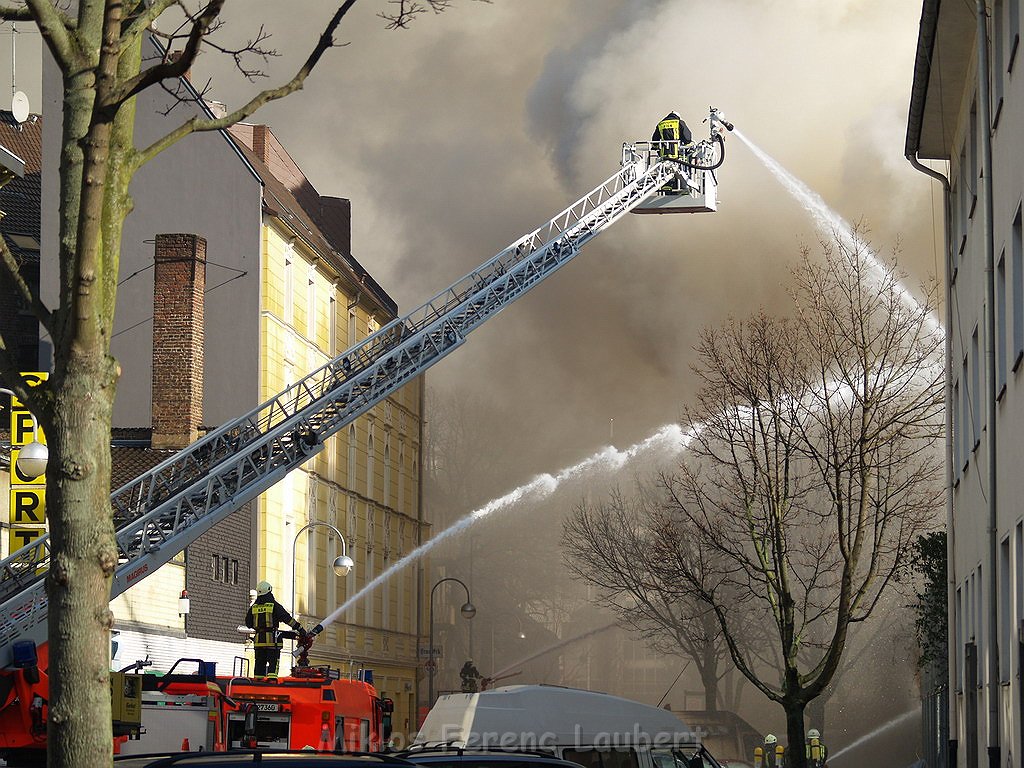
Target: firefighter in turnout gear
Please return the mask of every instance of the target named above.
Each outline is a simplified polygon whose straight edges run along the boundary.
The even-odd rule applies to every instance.
[[[686,124],[674,110],[659,122],[652,136],[651,141],[660,157],[668,159],[681,159],[684,146],[692,143],[692,133]],[[686,192],[685,181],[680,177],[676,177],[673,181],[661,188],[661,192],[674,193]]]
[[[262,581],[256,587],[257,598],[247,611],[245,622],[247,627],[256,630],[253,640],[255,653],[255,677],[277,678],[280,655],[283,643],[277,638],[277,628],[279,623],[285,623],[294,629],[302,639],[307,634],[302,626],[291,615],[288,611],[275,600],[270,582]]]
[[[755,748],[754,755],[754,764],[755,768],[783,768],[784,762],[784,750],[782,746],[778,744],[777,738],[774,734],[768,733],[764,739],[764,745]]]
[[[827,757],[828,755],[827,748],[821,739],[820,732],[816,729],[811,728],[807,733],[806,738],[806,756],[808,764],[811,768],[826,768]]]
[[[479,682],[481,676],[472,659],[468,659],[460,670],[461,686],[462,693],[473,693],[479,691]]]

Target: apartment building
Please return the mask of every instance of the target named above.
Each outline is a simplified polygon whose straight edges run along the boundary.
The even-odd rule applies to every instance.
[[[948,353],[949,483],[949,730],[948,765],[1021,765],[1024,646],[1024,479],[1020,457],[1024,455],[1024,247],[1022,239],[1022,205],[1024,201],[1024,60],[1021,51],[1021,0],[989,0],[978,3],[924,0],[906,139],[906,155],[941,184],[948,216],[945,234]],[[943,749],[937,749],[932,764],[946,765]]]
[[[114,416],[114,485],[137,474],[217,425],[244,414],[397,316],[397,304],[351,254],[349,200],[319,194],[268,126],[244,124],[231,130],[191,136],[141,169],[130,187],[135,206],[123,233],[118,306],[111,349],[123,369]],[[162,669],[181,656],[215,659],[222,669],[238,669],[247,652],[236,628],[243,620],[251,589],[263,578],[274,584],[276,597],[308,627],[322,621],[423,539],[425,526],[419,505],[422,379],[417,379],[326,442],[325,449],[270,490],[219,524],[159,571],[115,601],[116,663],[149,657]],[[421,581],[415,566],[398,573],[343,612],[316,641],[311,660],[350,670],[372,668],[377,690],[395,700],[395,729],[413,725],[419,672]],[[57,161],[61,86],[56,68],[44,65],[43,179],[41,284],[45,298],[55,294],[57,219]],[[144,145],[192,114],[212,114],[216,108],[190,90],[191,99],[167,115],[162,94],[148,93],[138,97],[136,141]],[[329,566],[345,546],[356,567],[345,577],[335,575]],[[191,296],[187,309],[161,305],[161,296]],[[189,593],[190,613],[180,615],[178,599],[184,589]]]

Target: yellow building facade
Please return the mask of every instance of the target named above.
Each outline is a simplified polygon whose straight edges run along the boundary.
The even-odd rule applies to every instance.
[[[345,671],[361,667],[372,670],[377,691],[395,701],[395,731],[415,729],[420,578],[415,564],[395,572],[354,601],[357,594],[420,543],[422,526],[419,503],[422,378],[416,379],[328,440],[323,451],[260,497],[256,513],[257,577],[275,585],[275,596],[308,628],[332,617],[313,647],[312,663],[328,663]],[[260,399],[265,401],[390,321],[354,286],[347,285],[306,243],[274,216],[266,216],[262,238]],[[344,546],[328,525],[341,531],[356,567],[345,577],[337,576],[330,567]]]

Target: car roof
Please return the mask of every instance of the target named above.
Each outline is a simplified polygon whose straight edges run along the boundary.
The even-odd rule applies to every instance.
[[[493,763],[500,764],[507,763],[530,764],[541,766],[559,766],[563,768],[580,768],[577,764],[561,759],[550,753],[518,750],[510,748],[492,747],[485,748],[475,747],[465,748],[454,745],[436,745],[434,746],[423,746],[397,753],[398,757],[413,763],[421,764],[430,763]]]
[[[222,768],[265,765],[286,768],[315,768],[319,766],[341,768],[408,768],[410,763],[387,754],[346,753],[342,752],[315,752],[307,750],[235,750],[227,752],[201,752],[167,753],[144,755],[116,756],[114,760],[115,768],[200,768],[207,766]]]

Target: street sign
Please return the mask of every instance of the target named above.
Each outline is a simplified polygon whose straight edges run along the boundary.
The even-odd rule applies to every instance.
[[[418,647],[418,657],[422,659],[437,659],[443,657],[442,648],[440,647],[430,648],[422,647]]]

